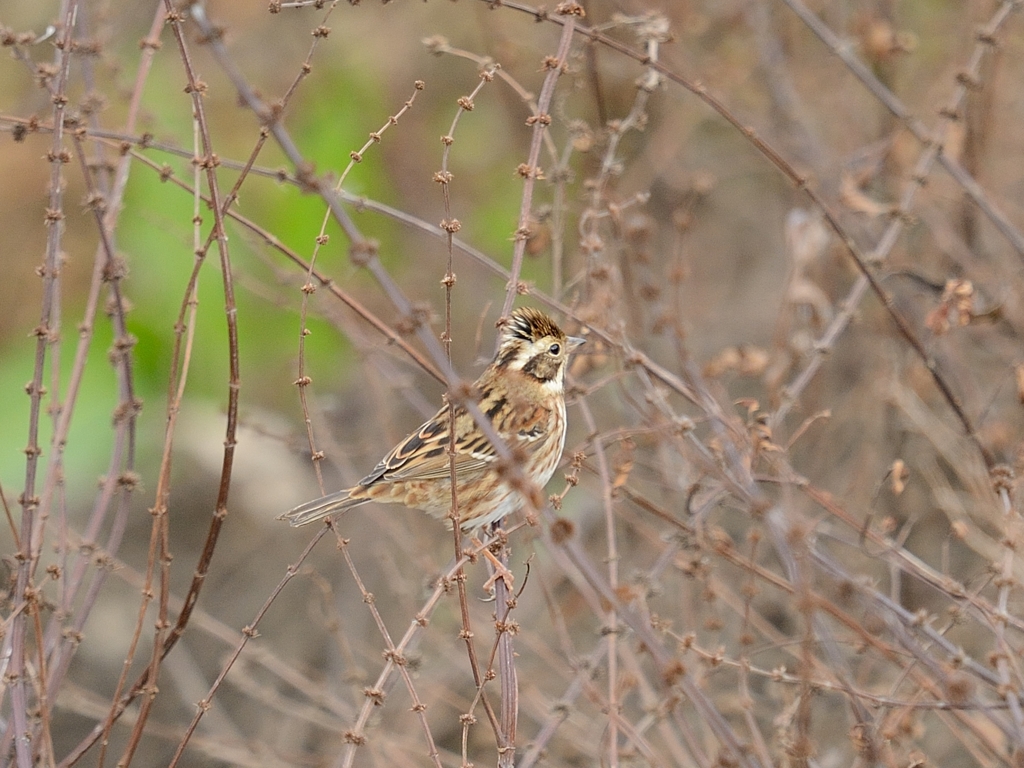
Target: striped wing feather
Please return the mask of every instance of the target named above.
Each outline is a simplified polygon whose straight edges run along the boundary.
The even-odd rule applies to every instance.
[[[447,450],[449,446],[448,411],[446,407],[392,450],[358,485],[366,487],[375,484],[401,481],[447,479],[450,475],[450,464]],[[455,462],[457,474],[461,476],[471,475],[486,469],[498,458],[495,448],[485,435],[480,434],[472,415],[462,408],[457,408],[455,415],[457,432],[455,446]],[[518,436],[520,444],[540,439],[545,432],[550,411],[544,408],[537,408],[525,419],[514,409],[505,408],[505,397],[483,399],[481,409],[491,418],[498,434],[504,437]]]
[[[446,406],[415,432],[400,443],[378,463],[372,472],[360,481],[359,485],[364,487],[376,484],[408,480],[426,480],[447,478],[450,473],[450,464],[447,452],[449,446],[448,411]],[[457,437],[456,444],[456,466],[458,473],[483,470],[495,457],[493,449],[489,444],[481,447],[485,450],[466,450],[466,446]],[[459,431],[463,432],[461,421],[469,415],[456,411],[456,422],[460,427]]]

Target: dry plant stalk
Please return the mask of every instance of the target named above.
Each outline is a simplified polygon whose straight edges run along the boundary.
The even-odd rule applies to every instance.
[[[62,0],[42,23],[37,10],[16,0],[0,22],[2,63],[0,227],[6,234],[0,378],[28,394],[18,412],[1,409],[0,498],[8,518],[0,666],[0,762],[6,765],[468,765],[1017,766],[1024,762],[1024,601],[1021,596],[1022,315],[1020,185],[1020,2],[875,5],[850,14],[793,0],[729,10],[712,3],[641,4],[627,13],[596,3],[468,2],[453,8],[274,0],[266,12],[167,0],[152,3],[137,31],[124,3]],[[410,512],[356,511],[305,538],[271,521],[311,489],[339,487],[443,396],[468,408],[528,502],[486,545],[517,575],[514,594],[498,579],[493,603],[479,601],[481,549]],[[589,342],[569,373],[570,433],[560,478],[543,499],[466,386],[489,332],[520,302],[544,307]]]

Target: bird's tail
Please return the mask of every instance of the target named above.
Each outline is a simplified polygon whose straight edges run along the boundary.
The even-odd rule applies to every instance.
[[[351,508],[367,502],[369,499],[362,498],[358,499],[352,499],[348,488],[302,504],[282,515],[278,519],[287,521],[294,527],[305,525],[345,511]]]

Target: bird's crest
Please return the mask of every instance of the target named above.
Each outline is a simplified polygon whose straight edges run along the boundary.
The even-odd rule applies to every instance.
[[[522,307],[513,311],[503,333],[507,339],[519,339],[531,343],[547,336],[561,337],[565,335],[552,320],[538,310],[528,307]]]

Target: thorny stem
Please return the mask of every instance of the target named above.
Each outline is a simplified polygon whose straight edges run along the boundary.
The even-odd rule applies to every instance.
[[[1006,226],[1005,220],[976,184],[949,155],[942,151],[944,136],[960,114],[968,92],[966,81],[977,81],[983,59],[996,35],[1016,4],[1013,0],[1004,1],[981,32],[966,69],[966,77],[958,82],[944,108],[939,111],[939,119],[934,130],[930,133],[827,26],[798,0],[783,0],[793,11],[850,70],[896,117],[900,118],[922,144],[923,149],[901,196],[898,209],[901,215],[894,216],[870,254],[869,263],[878,264],[886,260],[906,226],[918,192],[923,186],[935,162],[942,164],[994,223],[1020,254],[1024,255],[1024,238],[1015,228]],[[849,324],[870,284],[867,274],[862,274],[839,305],[841,309],[814,346],[814,354],[794,381],[785,388],[782,401],[772,416],[772,425],[779,425],[818,371],[837,339]]]
[[[118,434],[111,462],[112,477],[106,478],[104,500],[109,499],[115,487],[122,492],[117,515],[108,538],[108,549],[116,552],[126,527],[131,496],[134,487],[135,425],[141,403],[135,396],[131,364],[131,352],[135,339],[128,333],[125,315],[125,301],[121,293],[116,256],[110,230],[104,223],[101,207],[94,206],[93,210],[100,236],[103,264],[110,284],[114,310],[111,314],[115,333],[113,361],[120,375],[120,403],[114,419]],[[89,199],[99,199],[100,194],[95,188],[80,138],[76,135],[74,139]],[[102,567],[95,575],[88,591],[86,605],[93,605],[108,573]],[[70,653],[66,652],[63,656],[57,655],[57,659],[64,662],[59,668],[61,673],[50,684],[55,693],[70,660]],[[81,632],[89,611],[82,611],[76,618],[70,638]],[[99,529],[94,528],[86,532],[90,541],[95,541]],[[121,470],[121,453],[126,453],[126,468]],[[79,563],[84,570],[87,560],[80,556]],[[92,521],[98,525],[98,513]],[[70,652],[70,643],[63,649]]]
[[[460,571],[469,560],[476,557],[491,542],[485,542],[478,548],[462,554],[437,582],[431,595],[414,617],[401,640],[394,647],[394,652],[389,654],[381,671],[372,687],[366,690],[375,694],[366,696],[356,721],[346,733],[346,747],[340,761],[343,768],[351,768],[354,763],[357,748],[366,741],[365,730],[371,714],[381,701],[375,692],[384,691],[390,678],[412,642],[422,629],[428,625],[430,617],[443,596],[450,593],[452,582]]]
[[[129,764],[139,743],[157,688],[157,677],[161,660],[174,646],[186,626],[206,576],[220,529],[227,512],[227,501],[234,455],[238,400],[240,386],[237,323],[230,262],[224,229],[221,198],[216,177],[216,158],[213,152],[202,100],[202,91],[194,72],[181,29],[182,16],[172,7],[170,0],[165,0],[164,6],[173,31],[187,76],[196,120],[202,140],[203,157],[198,160],[205,169],[214,215],[213,236],[217,241],[221,264],[228,331],[230,372],[228,392],[228,413],[222,474],[215,511],[204,547],[182,611],[173,627],[167,615],[170,557],[167,545],[168,530],[165,510],[160,514],[159,500],[151,541],[149,569],[153,568],[158,558],[160,562],[159,614],[151,659],[143,682],[136,684],[126,698],[122,698],[113,708],[113,718],[119,716],[128,702],[145,689],[149,694],[144,700],[121,761]],[[95,729],[62,764],[70,764],[100,736]]]
[[[115,492],[120,491],[117,512],[105,546],[106,553],[112,558],[118,550],[128,521],[130,502],[134,489],[134,434],[128,439],[127,458],[123,459],[126,436],[134,431],[139,409],[132,382],[130,347],[125,346],[123,353],[116,357],[122,374],[120,416],[115,419],[117,434],[104,485],[84,534],[88,545],[80,546],[72,568],[64,564],[61,603],[64,613],[71,615],[78,590],[91,562],[90,555]],[[104,184],[104,198],[96,203],[106,209],[98,228],[105,233],[94,257],[94,268],[83,322],[79,324],[79,340],[67,393],[54,434],[55,449],[48,472],[58,475],[57,468],[79,392],[93,335],[102,283],[108,279],[115,288],[121,283],[111,243],[128,179],[132,157],[126,154],[122,156],[115,171],[112,185]],[[63,628],[55,616],[51,622],[46,635],[46,644],[50,651],[50,678],[48,685],[51,698],[56,696],[86,622],[110,571],[102,565],[94,574],[86,595],[70,626]],[[140,107],[143,92],[155,51],[155,44],[146,44],[141,53],[125,126],[127,132],[134,130]],[[128,335],[124,316],[126,311],[121,293],[118,289],[113,295],[117,338],[128,341]],[[158,2],[147,40],[156,40],[164,20],[162,5]],[[88,181],[90,177],[80,128],[75,135],[84,178]],[[65,540],[61,546],[66,553],[70,547]],[[93,211],[98,214],[101,209],[94,206]]]
[[[53,133],[49,158],[51,166],[47,220],[48,229],[45,256],[42,271],[43,286],[40,321],[35,331],[36,349],[33,376],[29,388],[30,404],[25,483],[20,502],[22,509],[20,540],[14,598],[20,608],[16,608],[10,630],[10,655],[4,654],[5,664],[10,663],[3,676],[11,681],[12,716],[0,747],[6,755],[13,740],[18,768],[30,768],[33,762],[33,744],[27,716],[29,708],[28,697],[26,630],[27,615],[24,609],[34,566],[36,514],[39,502],[36,492],[36,476],[42,448],[39,444],[40,419],[44,394],[43,379],[48,345],[57,344],[60,328],[54,325],[59,299],[60,254],[63,231],[63,165],[65,161],[64,124],[67,102],[65,91],[71,59],[71,48],[78,0],[68,0],[61,13],[62,25],[56,56],[59,73],[53,98]]]
[[[406,686],[412,702],[412,711],[416,713],[428,745],[428,756],[437,768],[442,768],[439,753],[426,718],[426,705],[422,703],[414,686],[404,653],[397,650],[375,604],[374,596],[367,591],[351,559],[347,540],[341,539],[339,543],[344,559],[365,603],[368,607],[386,646],[385,658],[393,663]],[[375,701],[381,688],[374,691],[366,691],[367,700]]]
[[[745,124],[700,82],[692,82],[660,63],[620,42],[593,29],[575,25],[577,33],[631,58],[641,61],[667,79],[691,92],[716,112],[744,137],[803,193],[822,214],[829,226],[838,236],[869,286],[879,299],[897,330],[925,366],[938,390],[987,465],[991,467],[995,465],[994,457],[978,436],[959,399],[909,323],[896,308],[892,297],[874,273],[871,259],[864,254],[823,197],[782,155],[759,136],[756,130]],[[530,14],[539,20],[565,25],[573,22],[525,4],[508,0],[502,0],[502,5]],[[976,184],[964,188],[969,194],[982,191]],[[1003,3],[1010,10],[1017,5],[1016,0],[1007,0]]]
[[[609,766],[616,767],[619,763],[618,735],[617,731],[621,705],[618,696],[619,677],[618,668],[618,635],[620,631],[619,622],[613,606],[606,613],[604,630],[607,634],[608,647],[607,652],[608,741],[606,754]],[[615,513],[612,498],[612,478],[603,442],[599,435],[592,442],[601,482],[604,517],[606,556],[609,587],[616,592],[619,587],[619,556],[615,525]],[[585,401],[580,401],[579,408],[584,417],[589,434],[598,435],[598,428],[592,412]]]
[[[115,326],[116,352],[113,365],[119,374],[121,395],[115,419],[116,435],[108,472],[87,528],[88,546],[80,548],[72,570],[67,567],[67,531],[62,522],[59,547],[62,554],[60,600],[65,615],[72,615],[71,606],[89,564],[94,542],[115,492],[121,492],[116,517],[108,537],[107,550],[116,553],[127,522],[129,503],[134,485],[134,430],[139,408],[133,394],[130,351],[131,345],[125,326],[125,303],[119,289],[121,274],[116,266],[109,233],[113,232],[130,166],[130,156],[124,156],[118,165],[113,190],[105,174],[99,175],[99,190],[92,186],[88,198],[102,236],[94,258],[94,267],[83,321],[79,325],[79,339],[65,402],[58,404],[59,360],[55,353],[51,363],[53,382],[51,391],[55,404],[52,409],[55,420],[51,454],[40,504],[39,539],[35,546],[35,563],[53,494],[63,481],[61,469],[68,433],[92,338],[102,283],[111,283],[111,313]],[[54,615],[45,634],[37,632],[41,657],[40,669],[49,673],[40,679],[40,698],[53,701],[61,684],[82,630],[109,571],[101,564],[84,599],[75,612],[71,626],[63,628],[63,640],[57,640],[62,629],[59,614]],[[133,130],[152,54],[152,46],[147,46],[140,60],[125,129]],[[87,185],[92,185],[92,173],[81,144],[87,128],[84,124],[74,126],[76,150]],[[67,74],[64,70],[56,85],[49,86],[55,104],[64,104],[63,90]],[[86,58],[82,65],[87,84],[92,82],[92,62]],[[158,11],[151,36],[157,34],[164,16]],[[54,306],[53,327],[59,327],[59,303]],[[66,42],[57,44],[62,53],[68,51]],[[97,123],[94,113],[89,122],[95,128]]]
[[[568,15],[564,20],[561,38],[554,58],[545,61],[546,75],[537,102],[537,111],[527,122],[534,127],[526,166],[520,166],[524,182],[517,228],[515,235],[510,277],[501,314],[503,318],[509,314],[515,297],[519,291],[519,278],[529,232],[533,190],[540,171],[538,164],[543,136],[551,119],[549,112],[556,83],[566,64],[576,23],[574,15]]]
[[[495,648],[498,657],[501,694],[501,735],[504,743],[499,744],[497,765],[501,768],[511,768],[515,765],[516,743],[519,708],[519,688],[513,643],[513,632],[510,625],[510,617],[516,601],[502,578],[498,577],[495,582],[495,617],[497,637]],[[502,566],[508,566],[510,548],[506,545],[498,555]]]
[[[316,280],[319,287],[327,290],[385,338],[388,344],[396,346],[427,374],[439,382],[445,382],[444,377],[438,369],[396,331],[338,285],[331,277],[310,264],[272,233],[241,214],[235,208],[229,208],[224,214],[250,231],[301,269],[301,271]],[[133,151],[131,155],[133,159],[156,172],[166,176],[166,181],[193,195],[195,187],[182,180],[145,156]],[[489,263],[496,269],[502,269],[491,262],[480,252],[455,239],[458,248],[484,263]],[[246,165],[225,160],[221,163],[223,167],[234,168],[246,172]],[[261,175],[275,175],[267,170],[252,166],[251,173]],[[412,220],[435,234],[439,231],[419,220]],[[377,208],[377,203],[359,198],[367,208]],[[348,195],[342,191],[339,196],[349,202],[356,202],[356,198]],[[204,204],[210,205],[209,197],[200,195]],[[213,242],[208,237],[206,248]]]
[[[609,132],[608,143],[596,179],[592,182],[589,204],[581,219],[580,225],[581,237],[580,248],[587,258],[588,285],[599,252],[603,250],[602,239],[598,234],[599,216],[611,206],[604,198],[617,158],[616,154],[620,141],[628,131],[637,127],[646,119],[646,107],[651,93],[656,90],[661,78],[655,70],[648,68],[647,74],[639,83],[632,107],[626,117],[613,126],[607,126]],[[619,765],[618,732],[620,705],[618,698],[618,619],[613,608],[607,612],[608,652],[608,707],[609,711],[607,753],[608,764],[613,768]],[[609,586],[614,590],[619,588],[618,555],[614,510],[611,497],[612,481],[602,440],[598,437],[593,442],[602,484]],[[644,41],[649,61],[657,61],[661,41],[660,26],[652,23],[652,31]],[[590,433],[597,434],[597,426],[590,409],[581,400],[581,408]]]
[[[1009,708],[1018,746],[1024,745],[1024,715],[1020,697],[1023,678],[1016,653],[1011,647],[1006,636],[1010,593],[1016,581],[1015,572],[1015,550],[1024,527],[1011,501],[1008,487],[1004,485],[998,488],[999,498],[1003,508],[1003,556],[996,582],[998,589],[997,612],[994,618],[994,634],[996,643],[995,666],[1000,679],[1000,689]]]
[[[311,539],[301,553],[296,562],[288,566],[284,575],[268,596],[249,624],[242,630],[240,639],[211,686],[206,696],[196,704],[197,710],[180,741],[167,768],[174,768],[178,765],[191,738],[204,714],[210,709],[214,697],[230,671],[251,639],[259,636],[257,629],[272,604],[295,575],[315,546],[328,531],[328,527],[324,526]]]
[[[560,156],[550,131],[542,131],[543,141],[553,169],[554,198],[552,204],[550,230],[551,234],[552,284],[551,295],[557,298],[561,295],[563,282],[563,261],[565,245],[562,234],[565,223],[569,159],[574,149],[572,141],[568,141]],[[450,45],[445,39],[434,37],[424,41],[428,49],[433,53],[450,55],[474,61],[482,71],[491,66],[491,59]],[[508,84],[529,109],[531,115],[537,115],[540,111],[534,96],[504,69],[496,68],[494,74],[500,80]],[[507,282],[511,273],[505,272],[504,276]]]
[[[744,557],[736,549],[720,549],[719,554],[726,560],[789,596],[797,595],[797,586],[783,577]],[[827,611],[854,631],[859,631],[860,639],[873,647],[890,662],[904,664],[896,649],[888,645],[871,633],[863,629],[853,617],[841,614],[827,602],[817,599],[819,609]],[[628,484],[619,488],[622,493],[645,512],[691,536],[697,533],[691,526],[633,489]],[[816,503],[855,532],[860,525],[846,512],[828,499],[827,495],[806,484],[803,489]],[[998,678],[996,673],[968,658],[963,661],[964,667],[988,685],[997,686]],[[925,626],[920,629],[931,642],[952,658],[957,654],[956,646],[930,627]],[[895,548],[879,534],[871,530],[866,535],[885,552],[891,552],[893,556],[907,556],[906,552]],[[887,612],[893,609],[893,601],[875,589],[867,589],[866,593],[883,602],[877,608]],[[896,607],[896,615],[909,626],[913,625],[914,615],[905,609]],[[995,616],[996,606],[988,606],[986,611],[979,604],[980,620],[986,621]],[[900,567],[927,582],[927,574],[915,570],[910,562],[903,562]],[[993,706],[979,700],[966,703],[967,708],[989,709]],[[762,625],[762,629],[774,643],[782,643],[782,636],[773,636],[766,625]],[[815,560],[828,561],[835,559],[811,549]],[[832,675],[834,671],[831,666],[821,665],[818,672]],[[827,684],[830,689],[848,690],[838,682]],[[801,676],[787,677],[788,682],[800,684]],[[874,701],[871,695],[862,692],[858,697]],[[963,587],[958,585],[953,590],[965,594]],[[850,574],[839,571],[843,578],[851,578]],[[975,595],[972,602],[980,599]],[[796,651],[791,652],[799,659]]]
[[[886,554],[886,557],[895,558],[902,556],[898,551],[894,550],[892,553]],[[639,358],[637,364],[645,368],[646,368],[646,362]],[[657,376],[651,373],[651,377],[647,379],[645,383],[649,386],[650,384],[650,378],[657,378]],[[846,691],[849,693],[849,691],[846,687],[840,686],[835,689]],[[1012,624],[1014,623],[1013,617],[1009,617],[1008,622]],[[980,702],[979,708],[985,706],[985,702]],[[981,604],[972,602],[972,606],[976,607]],[[860,696],[855,693],[851,694],[855,698],[859,698]],[[696,760],[702,763],[702,760],[699,758],[693,758]],[[676,381],[685,386],[687,383]],[[1002,593],[1000,592],[999,598],[1002,599]],[[1010,590],[1008,587],[1007,592],[1009,595]],[[1001,671],[997,670],[997,673],[1001,674]],[[1013,706],[1008,703],[1008,707]],[[620,346],[615,348],[624,348]],[[803,683],[806,684],[806,679]],[[979,611],[983,609],[978,608]],[[650,390],[653,391],[653,388]],[[1000,589],[1001,591],[1001,584]]]
[[[377,246],[363,235],[341,203],[341,198],[324,179],[316,177],[312,172],[312,167],[305,159],[280,121],[272,121],[267,128],[295,168],[305,188],[314,190],[327,204],[335,220],[352,244],[350,253],[354,262],[369,271],[383,292],[402,316],[412,322],[417,336],[438,368],[444,372],[443,380],[449,385],[450,390],[461,392],[464,384],[451,367],[440,344],[425,323],[417,320],[412,304],[381,262],[377,252]],[[241,99],[260,119],[266,119],[270,114],[266,105],[251,88],[228,55],[222,41],[199,6],[192,6],[193,19],[208,38],[211,52],[233,83]],[[528,506],[532,507],[535,494],[531,481],[523,475],[522,469],[513,461],[510,449],[496,432],[489,420],[470,397],[465,400],[464,406],[481,431],[492,445],[501,460],[509,463],[509,481],[523,489],[522,494]]]
[[[551,551],[560,550],[567,556],[573,567],[566,572],[578,577],[592,588],[616,610],[617,615],[636,635],[651,655],[652,660],[660,669],[663,682],[677,688],[687,697],[702,719],[705,725],[737,764],[749,768],[765,768],[756,757],[746,752],[739,737],[693,678],[692,674],[673,659],[673,654],[666,650],[654,629],[633,610],[623,603],[584,552],[578,541],[571,539],[557,543],[544,536]],[[700,762],[704,762],[703,750],[688,728],[684,728],[681,719],[677,719],[692,755]],[[554,522],[554,513],[546,509],[542,513],[549,524]],[[541,532],[547,534],[546,526]]]
[[[680,378],[622,339],[610,335],[599,327],[588,326],[592,336],[614,349],[659,381],[687,399],[694,400],[694,394],[689,386]],[[866,279],[860,290],[855,286],[841,313],[819,345],[823,349],[829,348],[855,311],[857,303],[869,284]],[[437,372],[434,368],[384,325],[374,321],[368,312],[356,310],[383,332],[389,334],[396,343],[428,370]],[[497,273],[507,275],[502,268],[464,244],[459,243],[460,249]],[[821,361],[812,359],[808,367],[793,386],[794,392],[802,389],[819,368]],[[425,223],[417,222],[382,205],[360,200],[360,204],[381,210],[434,233]],[[534,291],[534,296],[556,310],[570,316],[577,316],[572,310],[539,291]],[[337,296],[355,309],[360,306],[336,288],[328,278],[320,276],[321,284],[330,286]],[[269,243],[283,252],[289,253],[276,238],[263,231],[262,237]],[[229,214],[256,232],[262,232],[259,228],[233,212]],[[935,368],[931,374],[941,379],[941,375]],[[489,425],[478,422],[486,433]],[[470,407],[470,412],[479,414],[478,408]],[[275,175],[273,171],[263,170],[265,175]],[[151,162],[140,156],[136,156],[144,162]],[[439,379],[443,379],[440,373],[435,373]]]
[[[442,139],[442,156],[441,169],[433,178],[440,184],[443,198],[444,218],[440,227],[446,234],[447,257],[445,274],[440,282],[444,285],[445,305],[445,330],[442,337],[442,344],[449,369],[452,369],[451,346],[453,338],[452,319],[452,296],[456,278],[453,268],[454,236],[461,226],[451,211],[450,184],[454,177],[448,167],[458,124],[462,115],[473,109],[475,99],[487,83],[491,82],[497,67],[493,66],[482,71],[478,84],[470,94],[458,100],[458,108],[447,133]],[[475,646],[466,586],[466,573],[461,567],[455,575],[461,618],[460,636],[465,644],[478,699],[482,702],[498,743],[499,757],[511,746],[514,751],[514,726],[511,743],[504,718],[499,722],[484,691],[485,681],[481,674]],[[451,506],[449,516],[452,526],[454,557],[460,559],[462,551],[462,531],[457,482],[457,464],[455,419],[457,395],[453,388],[455,382],[449,382],[447,401],[450,428],[448,445]],[[472,709],[462,718],[463,762],[469,763],[466,748],[470,728],[475,720]]]
[[[306,280],[301,288],[302,294],[300,313],[300,325],[297,386],[312,460],[321,494],[325,492],[321,467],[321,462],[325,455],[317,447],[307,396],[307,389],[313,380],[306,375],[306,338],[312,332],[308,329],[307,320],[310,297],[316,288],[312,278],[317,274],[315,270],[316,260],[321,247],[328,242],[326,230],[331,214],[329,208],[324,214],[319,233],[315,240],[314,248],[306,269]],[[340,193],[345,179],[357,162],[361,162],[365,154],[375,143],[379,142],[383,133],[392,125],[397,125],[398,120],[413,106],[416,95],[423,87],[422,82],[417,81],[414,92],[399,111],[389,119],[378,131],[374,132],[360,150],[351,153],[350,162],[335,186],[335,193]],[[301,71],[305,72],[310,65],[316,44],[321,38],[314,35],[314,42]],[[266,136],[269,132],[265,128],[261,130],[261,136]],[[320,282],[325,283],[321,277]]]
[[[344,292],[330,279],[313,269],[311,274],[336,297],[352,308],[369,323],[386,334],[399,346],[405,344],[404,340],[349,295]],[[233,210],[227,210],[226,215],[251,230],[281,252],[305,271],[309,271],[310,267],[298,254],[288,248],[269,232],[250,221]],[[501,730],[489,704],[485,700],[484,704],[496,733]],[[429,372],[435,370],[413,350],[409,349],[410,356],[421,362],[425,370]],[[155,170],[160,170],[156,165],[143,156],[135,155],[137,159]],[[193,188],[172,176],[168,179],[187,190]],[[350,749],[354,751],[359,739],[350,744]],[[364,724],[369,712],[367,709],[365,717],[360,717],[360,722]],[[399,647],[403,647],[411,639],[410,635]],[[385,681],[390,666],[382,674]],[[354,733],[361,732],[359,725]],[[123,710],[123,705],[118,713]]]
[[[151,534],[147,567],[147,582],[136,628],[133,650],[141,631],[146,609],[145,605],[152,595],[151,580],[159,560],[159,584],[158,617],[146,679],[141,689],[144,693],[136,722],[120,760],[120,764],[130,764],[140,741],[158,690],[158,676],[167,638],[166,632],[171,626],[168,613],[170,566],[168,505],[170,460],[170,451],[165,450],[162,462],[162,472],[153,510],[154,517]],[[217,185],[214,156],[202,101],[202,90],[195,75],[181,31],[181,16],[173,7],[170,0],[165,0],[164,6],[179,49],[188,82],[187,92],[191,93],[194,125],[202,140],[202,157],[197,153],[195,163],[204,165],[211,198],[214,202],[215,220],[213,228],[220,245],[230,339],[231,381],[237,386],[229,387],[229,423],[225,444],[225,473],[221,479],[218,507],[226,515],[226,498],[234,447],[233,420],[237,410],[238,354],[230,271],[220,210],[221,202]],[[118,708],[116,702],[104,727],[105,734],[111,728]],[[169,433],[173,434],[175,412],[169,398]],[[188,622],[189,600],[187,596],[185,611],[179,617],[179,627]],[[214,515],[211,534],[224,517]],[[193,295],[189,289],[182,303],[187,305]],[[205,575],[205,570],[201,564],[195,573]],[[165,440],[171,439],[165,432]]]

